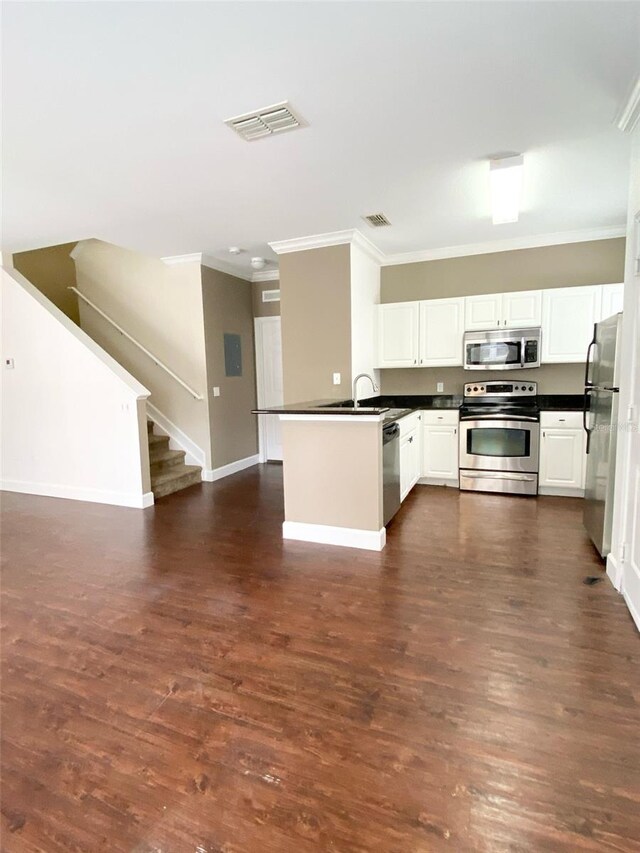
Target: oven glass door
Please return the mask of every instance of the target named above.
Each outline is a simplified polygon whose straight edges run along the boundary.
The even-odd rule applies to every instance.
[[[508,471],[537,472],[539,451],[539,423],[526,421],[481,419],[483,420],[462,421],[460,425],[461,446],[460,451],[460,468],[476,468],[492,471]]]
[[[500,368],[521,367],[522,359],[522,340],[509,341],[475,342],[466,344],[465,363],[466,368]]]

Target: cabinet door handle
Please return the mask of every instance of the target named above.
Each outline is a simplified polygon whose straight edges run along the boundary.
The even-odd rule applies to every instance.
[[[409,437],[408,441],[410,442],[408,443],[412,443],[413,441],[413,436]]]
[[[546,436],[546,431],[543,431],[542,435],[544,439]]]

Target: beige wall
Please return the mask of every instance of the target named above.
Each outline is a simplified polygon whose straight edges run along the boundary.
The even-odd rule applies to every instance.
[[[341,245],[284,254],[279,258],[280,270],[284,395],[285,403],[292,403],[315,399],[342,399],[350,397],[351,365],[351,314],[350,245]],[[334,371],[342,374],[342,384],[338,386],[331,384]]]
[[[252,283],[206,267],[202,267],[202,284],[210,418],[210,430],[214,469],[257,453],[257,417],[250,412],[256,407],[256,390],[252,293]],[[242,357],[242,377],[225,377],[224,348],[224,333],[241,335]],[[212,397],[212,389],[215,385],[221,388],[220,397]]]
[[[382,393],[388,395],[437,394],[436,382],[444,382],[444,394],[461,394],[465,383],[488,378],[488,372],[465,371],[462,367],[446,367],[440,368],[390,369],[381,370]],[[549,364],[533,370],[519,370],[514,373],[492,372],[491,379],[503,379],[508,373],[509,379],[532,380],[538,382],[538,391],[542,394],[564,393],[579,394],[583,393],[584,369],[583,364]]]
[[[80,322],[77,297],[72,291],[68,290],[68,286],[76,286],[76,272],[74,262],[70,255],[76,244],[75,242],[47,247],[19,253],[13,254],[13,267],[21,273],[57,307],[76,323]]]
[[[259,317],[280,316],[280,302],[268,302],[266,303],[262,301],[262,291],[279,289],[280,285],[279,281],[272,281],[270,282],[256,282],[252,284],[253,307],[253,313],[254,317]]]
[[[161,261],[97,240],[87,240],[81,244],[76,255],[77,287],[124,329],[169,367],[184,381],[203,396],[203,400],[196,400],[179,384],[89,307],[80,304],[81,327],[126,369],[151,391],[150,402],[183,432],[202,451],[204,467],[211,468],[211,440],[209,422],[202,284],[199,263],[168,266]]]
[[[394,302],[547,288],[623,282],[624,268],[625,238],[612,239],[542,247],[383,267],[381,279],[381,303]]]
[[[393,266],[382,267],[381,303],[547,288],[614,283],[623,281],[625,238],[612,239],[527,249]],[[443,381],[446,394],[462,393],[464,383],[488,374],[464,371],[462,367],[394,370],[381,370],[381,389],[383,394],[436,394],[436,382]],[[578,364],[545,365],[533,371],[518,371],[518,378],[537,380],[540,393],[581,393],[583,389],[583,366]]]
[[[378,531],[383,527],[382,500],[382,451],[380,423],[357,422],[358,418],[351,418],[350,422],[312,421],[282,421],[284,468],[285,517],[287,521]]]

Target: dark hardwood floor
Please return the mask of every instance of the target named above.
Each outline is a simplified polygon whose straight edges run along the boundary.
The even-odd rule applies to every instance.
[[[134,851],[138,853],[306,853],[310,851],[405,853],[480,851],[519,853],[640,850],[640,642],[624,604],[607,581],[588,587],[584,576],[604,573],[582,529],[580,500],[552,498],[529,499],[473,494],[432,487],[416,487],[390,528],[387,548],[381,553],[281,541],[281,467],[261,466],[215,484],[203,484],[163,499],[143,512],[12,494],[3,494],[2,685],[2,850],[7,851]]]

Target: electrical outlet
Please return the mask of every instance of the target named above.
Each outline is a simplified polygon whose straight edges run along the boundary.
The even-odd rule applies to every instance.
[[[219,397],[220,395],[220,387],[216,386],[214,386],[212,390],[213,390],[213,396],[215,397]]]
[[[442,382],[437,382],[437,393],[443,393],[444,391],[444,383]]]
[[[341,373],[337,372],[333,372],[333,384],[336,385],[340,385],[341,383]]]

